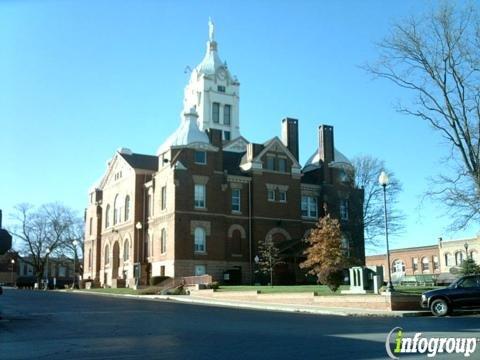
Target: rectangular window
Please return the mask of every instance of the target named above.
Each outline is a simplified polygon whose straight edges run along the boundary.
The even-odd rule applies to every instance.
[[[217,87],[218,92],[220,92],[225,93],[226,89],[225,86],[219,85]]]
[[[231,105],[227,105],[229,104],[225,105],[224,106],[223,123],[226,125],[230,125],[231,121]]]
[[[165,210],[166,208],[166,186],[163,186],[161,189],[161,210]]]
[[[240,200],[241,198],[240,193],[241,195],[240,189],[232,189],[232,211],[240,212],[241,211],[240,204]]]
[[[204,265],[195,265],[195,276],[201,276],[206,274],[206,266]]]
[[[275,201],[275,191],[273,190],[268,190],[267,193],[267,197],[268,201]]]
[[[195,151],[195,163],[198,164],[202,164],[202,165],[206,164],[207,160],[207,156],[205,151]]]
[[[278,161],[278,171],[282,172],[286,172],[286,159],[282,158],[279,158]]]
[[[90,218],[89,221],[89,235],[93,235],[92,234],[93,218]]]
[[[225,131],[223,132],[224,138],[225,141],[230,141],[231,137],[231,135],[230,131]]]
[[[220,104],[216,102],[213,102],[212,105],[212,121],[215,123],[219,123],[219,114]]]
[[[161,232],[161,252],[162,254],[166,253],[166,242],[167,240],[166,229],[162,229]]]
[[[301,215],[304,217],[318,218],[317,199],[316,197],[308,196],[302,196],[301,203]]]
[[[201,184],[195,184],[194,195],[194,204],[195,208],[205,208],[205,185]]]
[[[279,191],[279,201],[282,202],[287,202],[287,195],[286,191]]]
[[[340,202],[340,219],[343,220],[348,220],[349,216],[348,215],[348,200],[344,199],[341,199]]]
[[[161,265],[163,266],[160,266],[160,276],[165,276],[165,266]]]
[[[275,157],[271,156],[267,156],[266,168],[269,170],[275,170]]]

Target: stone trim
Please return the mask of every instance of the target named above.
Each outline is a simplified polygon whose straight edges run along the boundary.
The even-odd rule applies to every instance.
[[[207,176],[196,175],[192,175],[193,180],[195,184],[202,185],[206,185],[208,183],[209,179],[209,177]]]
[[[202,227],[205,231],[206,236],[210,236],[211,232],[211,222],[209,221],[203,221],[195,220],[191,220],[190,225],[191,231],[191,235],[194,235],[195,229],[195,228],[200,227]]]
[[[227,232],[228,236],[228,238],[231,238],[233,234],[233,231],[238,230],[240,231],[242,240],[243,239],[246,239],[246,233],[244,229],[241,225],[237,224],[234,224],[230,226]]]

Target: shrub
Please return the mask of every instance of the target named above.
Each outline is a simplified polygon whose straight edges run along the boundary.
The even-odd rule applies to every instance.
[[[209,289],[215,289],[215,290],[219,288],[219,283],[216,281],[213,282],[209,284],[207,284],[206,288]]]
[[[157,295],[161,293],[162,289],[161,287],[155,286],[151,286],[146,288],[140,289],[138,290],[138,294],[141,295]]]
[[[173,288],[167,289],[163,291],[162,292],[163,295],[185,295],[186,293],[185,289],[184,289],[183,285],[180,285],[180,286]]]
[[[154,276],[152,277],[151,277],[149,282],[151,286],[156,286],[160,284],[165,281],[165,280],[171,278],[167,276]]]

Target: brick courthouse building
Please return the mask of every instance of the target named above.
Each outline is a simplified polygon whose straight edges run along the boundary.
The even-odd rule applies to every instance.
[[[304,282],[306,278],[297,265],[302,259],[304,234],[327,212],[340,219],[342,224],[345,250],[352,256],[364,263],[364,244],[362,218],[363,191],[355,188],[352,182],[352,165],[335,147],[333,126],[321,125],[308,141],[318,142],[318,149],[302,168],[299,162],[298,120],[289,118],[281,120],[281,137],[276,136],[261,144],[251,143],[240,134],[239,117],[239,83],[219,57],[212,23],[205,58],[193,71],[185,90],[183,110],[179,127],[159,148],[155,156],[134,153],[128,149],[119,149],[110,161],[101,181],[91,188],[86,213],[84,279],[98,279],[102,284],[115,285],[115,279],[125,279],[128,286],[134,284],[140,267],[140,283],[146,283],[149,277],[162,275],[178,277],[208,273],[218,280],[222,280],[224,271],[234,269],[241,272],[243,283],[250,283],[259,242],[271,237],[280,249],[283,262],[275,267],[276,283]]]

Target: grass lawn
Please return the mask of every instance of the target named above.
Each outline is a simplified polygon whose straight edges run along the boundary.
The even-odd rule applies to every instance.
[[[82,291],[96,292],[98,293],[117,294],[125,294],[138,295],[138,291],[130,288],[94,288],[96,289],[92,289],[86,290],[88,289],[82,289]]]

